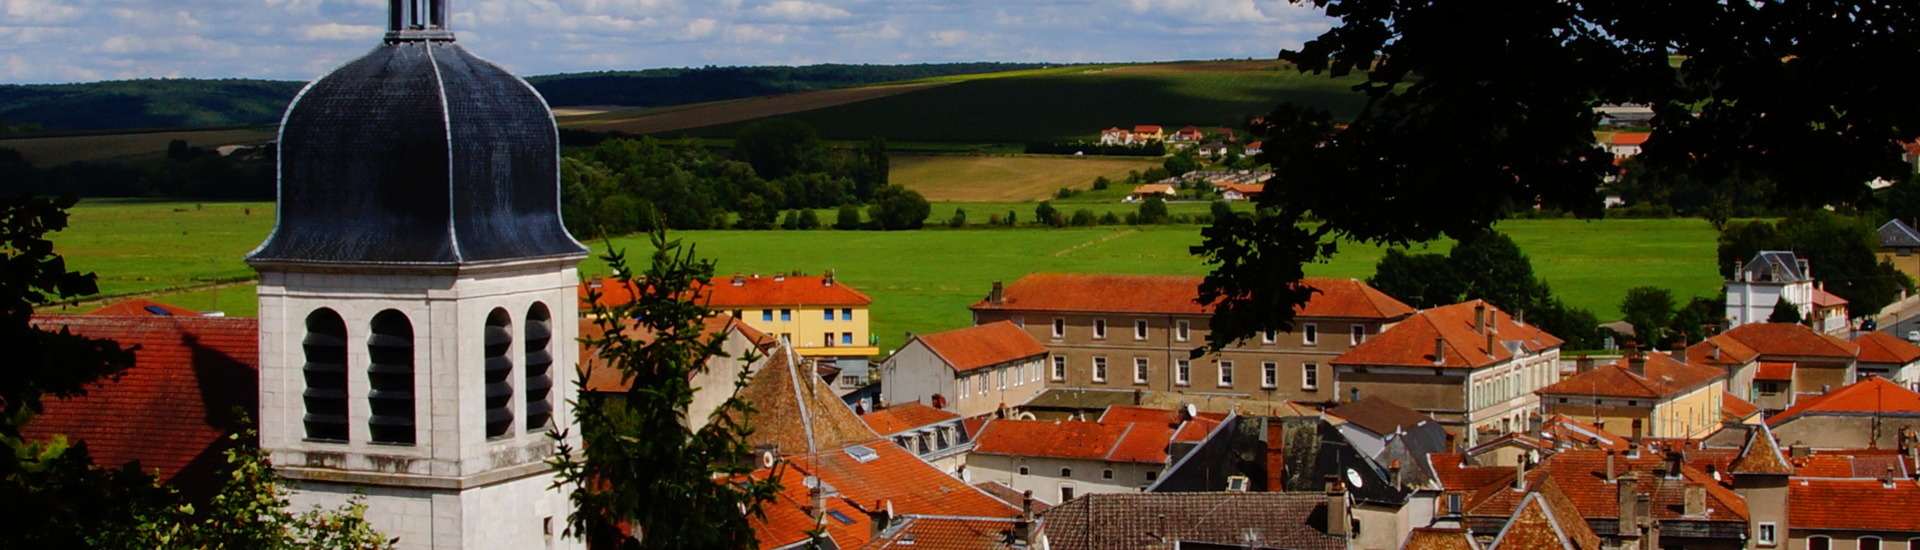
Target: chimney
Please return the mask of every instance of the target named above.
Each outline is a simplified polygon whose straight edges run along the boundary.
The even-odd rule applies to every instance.
[[[1665,474],[1668,479],[1678,479],[1682,477],[1681,469],[1684,464],[1683,451],[1676,446],[1665,452],[1664,459]]]
[[[1736,257],[1734,266],[1733,279],[1736,282],[1741,282],[1745,279],[1742,277],[1744,262]]]
[[[1496,333],[1490,331],[1485,332],[1486,342],[1486,353],[1490,358],[1497,357],[1496,352],[1495,351],[1498,345]]]
[[[773,278],[775,282],[783,282],[785,278],[785,272],[777,272]]]
[[[1706,515],[1706,488],[1704,484],[1698,483],[1688,483],[1684,487],[1683,515],[1691,517],[1700,517]]]
[[[1616,481],[1616,451],[1609,448],[1606,452],[1606,481],[1611,483]]]
[[[1808,457],[1811,451],[1809,446],[1799,442],[1796,442],[1789,447],[1789,454],[1790,458],[1799,459]]]
[[[1883,488],[1891,489],[1895,487],[1895,470],[1893,466],[1890,465],[1885,467],[1884,473],[1880,478]]]
[[[1004,288],[1001,281],[994,281],[988,298],[989,304],[1005,304]]]
[[[1642,353],[1634,353],[1628,357],[1627,362],[1628,370],[1637,376],[1644,378],[1646,377],[1646,355]]]
[[[824,488],[824,481],[816,477],[809,476],[806,480],[809,489],[808,493],[810,499],[809,514],[816,524],[823,522],[826,514],[826,492]]]
[[[1033,505],[1032,490],[1023,492],[1022,510],[1013,527],[1013,547],[1024,547],[1032,541]]]
[[[737,272],[733,276],[731,282],[732,286],[744,286],[745,282],[745,277],[741,273]]]
[[[823,286],[830,287],[835,285],[834,277],[834,270],[829,269],[825,272],[822,278],[822,282]]]
[[[1524,492],[1526,489],[1526,478],[1528,471],[1528,462],[1526,453],[1516,454],[1516,478],[1513,483],[1513,490],[1517,492]]]
[[[1632,437],[1630,441],[1629,454],[1629,458],[1638,458],[1641,453],[1643,441],[1643,424],[1642,419],[1632,419],[1631,428]]]
[[[891,525],[893,513],[891,503],[885,499],[876,502],[872,510],[866,512],[870,520],[870,539],[877,540],[881,538]]]
[[[1456,452],[1456,436],[1452,433],[1445,433],[1445,444],[1446,452],[1451,453]]]
[[[1617,489],[1618,523],[1617,532],[1621,538],[1637,538],[1639,534],[1640,514],[1639,494],[1637,490],[1638,475],[1632,472],[1627,472],[1618,478]]]
[[[1488,332],[1488,313],[1486,305],[1484,301],[1475,305],[1475,320],[1474,318],[1475,329],[1481,332]]]
[[[1391,462],[1388,472],[1389,477],[1396,486],[1404,486],[1404,481],[1401,474],[1402,470],[1401,465],[1399,460],[1396,459]]]
[[[1525,325],[1525,313],[1524,309],[1516,309],[1513,314],[1515,324],[1523,326]]]
[[[1326,476],[1327,518],[1327,530],[1328,534],[1343,538],[1347,538],[1350,533],[1351,521],[1344,485],[1340,482],[1337,476]]]
[[[1589,356],[1580,356],[1575,362],[1577,372],[1583,373],[1593,370],[1595,366],[1595,362],[1593,358]]]
[[[1445,363],[1444,354],[1445,342],[1444,338],[1436,336],[1434,339],[1434,365],[1441,365]]]

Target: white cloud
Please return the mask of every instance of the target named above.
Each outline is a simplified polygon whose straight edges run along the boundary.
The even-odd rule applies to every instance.
[[[754,14],[773,19],[796,22],[837,20],[849,17],[851,13],[845,9],[818,3],[801,0],[778,0],[751,10]]]
[[[1271,0],[453,0],[453,27],[467,48],[525,74],[688,66],[810,62],[899,63],[962,61],[1119,61],[1264,56],[1317,35],[1329,22],[1314,9]],[[0,0],[0,83],[67,81],[123,76],[254,77],[306,80],[364,52],[376,43],[385,25],[385,0]]]
[[[326,24],[310,25],[301,28],[300,33],[303,38],[310,41],[329,41],[352,40],[368,41],[383,36],[385,32],[385,27],[370,25],[351,25],[336,23],[324,23]]]

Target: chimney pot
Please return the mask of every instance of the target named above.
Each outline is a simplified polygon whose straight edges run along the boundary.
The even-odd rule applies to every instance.
[[[1474,317],[1475,330],[1482,332],[1487,332],[1488,322],[1488,313],[1486,304],[1482,302],[1475,305],[1475,319]]]
[[[1001,304],[1005,303],[1004,288],[1002,282],[997,280],[992,282],[992,287],[988,299],[989,304]]]

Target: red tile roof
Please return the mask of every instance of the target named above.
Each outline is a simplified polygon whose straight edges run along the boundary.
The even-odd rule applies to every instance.
[[[830,496],[825,501],[827,510],[847,518],[852,523],[845,523],[829,515],[816,522],[810,514],[811,500],[809,489],[804,482],[807,474],[794,468],[778,467],[774,470],[760,469],[752,473],[754,480],[776,476],[782,487],[773,500],[762,505],[763,517],[748,516],[748,521],[762,550],[768,550],[804,543],[810,539],[810,531],[824,526],[824,534],[842,548],[862,546],[869,541],[872,529],[870,518],[855,502],[843,495]]]
[[[1107,408],[1097,420],[1098,422],[1109,423],[1154,422],[1172,425],[1180,423],[1181,414],[1179,410],[1137,406],[1123,405],[1112,405]]]
[[[1723,333],[1691,346],[1685,350],[1686,361],[1693,364],[1716,365],[1739,365],[1752,361],[1758,357],[1758,352],[1749,346]]]
[[[1781,362],[1764,362],[1759,364],[1754,379],[1758,381],[1789,381],[1793,380],[1794,364]]]
[[[1736,475],[1754,474],[1777,475],[1789,475],[1793,473],[1793,469],[1781,452],[1777,442],[1766,425],[1760,425],[1751,431],[1739,454],[1728,467],[1727,471]]]
[[[1412,530],[1400,550],[1480,550],[1479,546],[1469,532],[1461,528],[1418,527]]]
[[[1364,342],[1330,362],[1334,364],[1463,368],[1479,368],[1512,359],[1513,355],[1505,345],[1487,346],[1487,338],[1474,324],[1476,308],[1485,307],[1490,316],[1496,340],[1501,343],[1517,342],[1529,352],[1538,352],[1560,346],[1563,341],[1533,325],[1517,323],[1512,317],[1480,299],[1423,311]],[[1435,361],[1435,338],[1445,340],[1443,360]]]
[[[887,436],[931,425],[954,420],[961,417],[953,413],[935,408],[916,402],[908,402],[865,414],[860,417],[874,432],[883,436]]]
[[[1605,450],[1626,451],[1630,445],[1627,439],[1607,431],[1595,425],[1574,419],[1564,414],[1556,414],[1544,420],[1541,430],[1544,437],[1557,441],[1570,441],[1578,448],[1592,448]]]
[[[1863,363],[1907,364],[1920,359],[1920,347],[1885,332],[1872,331],[1852,341],[1861,348],[1857,360]]]
[[[1152,183],[1140,185],[1131,193],[1137,195],[1142,194],[1175,194],[1175,189],[1171,184]]]
[[[44,440],[58,434],[85,441],[96,463],[110,467],[137,460],[142,470],[158,472],[161,478],[195,497],[217,491],[224,479],[215,472],[225,464],[222,453],[235,420],[231,414],[235,407],[255,415],[258,408],[258,322],[253,318],[148,315],[135,317],[110,316],[36,315],[32,324],[46,330],[68,329],[78,335],[115,340],[125,347],[137,346],[134,365],[117,380],[89,385],[87,396],[46,400],[44,412],[21,430],[27,439]]]
[[[1734,328],[1720,335],[1734,339],[1756,351],[1759,355],[1779,357],[1810,357],[1844,359],[1856,357],[1859,346],[1840,338],[1821,333],[1803,325],[1779,323],[1751,323]]]
[[[1157,133],[1163,130],[1162,126],[1156,125],[1137,125],[1133,128],[1133,132],[1138,133]]]
[[[1428,455],[1429,464],[1444,490],[1477,490],[1505,479],[1510,479],[1515,470],[1509,466],[1479,466],[1466,464],[1463,460],[1465,455],[1460,453],[1436,453]]]
[[[585,385],[584,390],[588,392],[623,393],[631,386],[631,381],[626,379],[621,371],[610,364],[599,354],[583,345],[581,349],[581,362],[578,370]],[[726,338],[729,331],[738,331],[747,336],[749,330],[754,334],[761,334],[727,315],[714,315],[703,320],[701,333],[719,338]],[[624,334],[636,342],[651,342],[655,336],[652,332],[632,321],[624,321]],[[593,319],[583,318],[578,320],[581,338],[600,338],[606,331]],[[689,379],[697,373],[689,373]]]
[[[1815,288],[1812,293],[1812,304],[1817,308],[1845,307],[1850,301],[1826,291],[1820,288]]]
[[[1693,466],[1682,466],[1680,478],[1670,479],[1653,472],[1665,468],[1665,456],[1647,451],[1637,458],[1615,456],[1616,473],[1636,472],[1639,489],[1651,496],[1652,516],[1656,519],[1680,519],[1685,485],[1700,484],[1706,486],[1708,515],[1706,521],[1745,522],[1748,513],[1745,500]],[[1586,518],[1618,518],[1617,489],[1606,478],[1606,451],[1577,449],[1561,451],[1546,458],[1528,472],[1526,486],[1537,487],[1547,478],[1552,478],[1575,506],[1579,515]],[[1481,487],[1466,504],[1469,516],[1509,517],[1520,502],[1521,494],[1512,489],[1514,470],[1507,466],[1505,475],[1500,481]]]
[[[115,303],[89,313],[87,315],[106,316],[153,316],[157,315],[198,316],[199,312],[143,298],[133,298]],[[156,309],[165,313],[156,313]]]
[[[1580,373],[1536,391],[1540,395],[1570,395],[1620,397],[1661,398],[1676,396],[1725,376],[1725,371],[1715,368],[1682,363],[1663,353],[1649,353],[1644,355],[1644,375],[1636,374],[1625,364],[1613,363]]]
[[[1211,310],[1196,302],[1201,276],[1168,276],[1041,273],[1028,275],[1005,288],[1005,303],[996,304],[983,300],[970,307],[976,310],[1060,311],[1205,315]],[[1355,279],[1306,278],[1301,282],[1318,290],[1309,302],[1295,311],[1299,317],[1394,319],[1413,314],[1413,308]]]
[[[1527,493],[1489,548],[1491,550],[1542,550],[1546,549],[1597,550],[1601,548],[1600,539],[1575,509],[1574,505],[1552,480],[1547,479],[1543,487]]]
[[[1913,532],[1920,531],[1920,515],[1912,512],[1920,509],[1920,486],[1911,480],[1895,480],[1891,489],[1877,480],[1793,479],[1788,484],[1788,521],[1794,529],[1833,529]]]
[[[1161,464],[1168,461],[1168,446],[1175,433],[1175,428],[1163,423],[1119,423],[1072,421],[997,420],[987,425],[977,437],[974,453]]]
[[[793,306],[866,306],[872,303],[871,298],[841,281],[819,276],[756,276],[749,277],[715,278],[709,284],[701,286],[694,291],[707,298],[707,306],[716,309]],[[578,293],[585,309],[589,290],[598,288],[603,303],[616,304],[630,302],[637,289],[629,285],[622,285],[612,279],[599,279],[581,284]]]
[[[1216,413],[1201,413],[1193,419],[1182,424],[1173,437],[1173,441],[1177,442],[1196,443],[1202,441],[1224,422],[1224,415]]]
[[[1741,422],[1753,416],[1761,410],[1758,406],[1732,394],[1723,392],[1722,399],[1722,421]]]
[[[1019,509],[943,472],[911,453],[883,439],[876,439],[860,445],[874,452],[876,457],[863,463],[842,449],[790,457],[792,464],[802,471],[819,477],[847,497],[866,506],[883,501],[891,502],[898,514],[980,517],[1012,517],[1020,513]]]
[[[1021,506],[1026,497],[1023,492],[1016,490],[1005,484],[997,481],[989,481],[973,484],[973,486],[1002,501],[1017,507]],[[1036,496],[1033,500],[1033,510],[1037,513],[1043,513],[1053,505]]]
[[[1620,132],[1613,135],[1609,143],[1615,145],[1641,145],[1650,138],[1650,133],[1638,132]]]
[[[1264,184],[1260,183],[1249,184],[1229,183],[1215,185],[1223,192],[1230,191],[1245,195],[1258,195],[1264,193]]]
[[[908,517],[892,533],[865,546],[865,550],[904,549],[927,550],[1005,550],[1016,548],[1009,543],[1009,537],[1016,524],[1016,519],[998,518]]]
[[[1866,379],[1834,390],[1825,395],[1801,398],[1791,407],[1767,419],[1767,424],[1776,426],[1801,415],[1827,413],[1864,413],[1868,412],[1920,414],[1920,394],[1877,376],[1870,376]]]
[[[1015,362],[1045,355],[1050,351],[1023,329],[1009,321],[1004,320],[988,324],[920,336],[916,338],[952,366],[955,371],[964,372],[980,368]]]

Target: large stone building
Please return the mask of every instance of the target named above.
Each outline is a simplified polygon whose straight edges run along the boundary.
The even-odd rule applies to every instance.
[[[1338,390],[1351,400],[1375,394],[1432,417],[1470,447],[1500,434],[1525,430],[1538,405],[1533,392],[1558,380],[1558,365],[1562,340],[1483,301],[1478,300],[1425,310],[1332,360]]]
[[[1190,359],[1189,351],[1206,344],[1211,310],[1195,302],[1201,277],[1165,276],[1056,274],[1031,274],[1004,288],[997,283],[988,298],[972,305],[976,325],[1010,320],[1052,351],[1045,377],[1049,386],[1179,392],[1278,401],[1333,402],[1331,360],[1415,312],[1412,308],[1355,279],[1308,278],[1302,282],[1320,291],[1296,311],[1296,327],[1292,333],[1266,332],[1217,352]]]
[[[1571,377],[1537,390],[1545,416],[1562,415],[1591,422],[1615,435],[1686,439],[1703,438],[1721,427],[1726,373],[1721,369],[1684,363],[1664,353],[1635,353],[1622,362],[1583,370]],[[1645,431],[1633,433],[1635,427]]]
[[[963,417],[985,416],[1027,402],[1044,389],[1043,370],[1049,351],[1021,328],[1009,322],[1002,321],[950,331],[913,337],[882,364],[882,400],[888,404],[921,403],[952,411]]]
[[[555,450],[554,433],[568,433],[576,357],[576,265],[588,252],[565,231],[559,215],[557,131],[545,102],[527,83],[455,44],[445,0],[394,4],[385,40],[370,53],[311,83],[289,107],[280,132],[278,225],[246,261],[259,272],[259,444],[294,489],[294,507],[335,506],[363,497],[372,526],[399,539],[402,548],[576,548],[582,542],[562,536],[570,505],[546,461]]]

